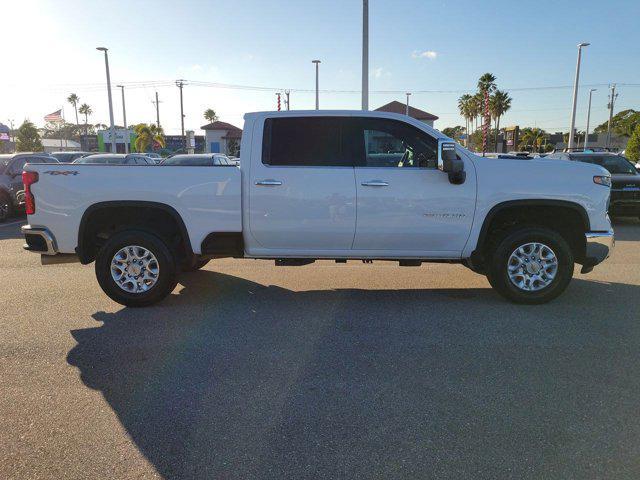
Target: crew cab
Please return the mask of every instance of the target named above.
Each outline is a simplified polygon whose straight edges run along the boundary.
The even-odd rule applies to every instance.
[[[291,111],[246,113],[239,165],[154,167],[141,165],[26,165],[23,172],[29,225],[23,227],[27,250],[42,254],[44,264],[78,259],[84,265],[95,261],[96,278],[108,297],[132,308],[160,301],[174,289],[180,271],[198,269],[212,258],[231,257],[275,260],[275,266],[300,266],[326,258],[341,263],[348,259],[395,261],[401,266],[418,266],[424,262],[460,263],[489,279],[490,284],[506,298],[519,303],[542,303],[557,297],[569,284],[577,262],[586,274],[609,255],[615,239],[607,213],[610,191],[610,174],[600,166],[568,161],[490,159],[476,156],[426,124],[402,114],[361,111]]]

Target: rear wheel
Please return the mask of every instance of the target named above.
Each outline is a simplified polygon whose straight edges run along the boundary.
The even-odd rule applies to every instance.
[[[545,303],[557,297],[566,289],[573,275],[574,261],[571,249],[562,236],[552,230],[541,227],[529,227],[516,230],[506,234],[498,243],[492,255],[487,275],[490,283],[502,296],[516,303],[531,304]]]
[[[97,254],[95,265],[96,277],[103,291],[113,300],[123,305],[131,307],[141,307],[150,305],[164,299],[175,287],[177,282],[176,271],[176,262],[173,254],[161,239],[147,232],[130,230],[113,235],[106,242]]]
[[[13,208],[11,200],[9,196],[5,193],[0,193],[0,222],[4,222],[6,220],[11,216],[13,212]]]

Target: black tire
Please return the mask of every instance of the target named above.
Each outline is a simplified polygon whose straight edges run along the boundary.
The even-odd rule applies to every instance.
[[[143,231],[133,230],[128,230],[113,235],[106,242],[97,254],[95,265],[96,277],[103,291],[116,302],[129,307],[144,307],[159,302],[172,292],[177,283],[176,261],[174,255],[164,242],[156,236]],[[111,274],[111,263],[113,258],[122,248],[130,245],[144,247],[156,257],[159,268],[156,283],[146,291],[138,293],[127,292],[116,283]]]
[[[184,265],[182,269],[183,272],[191,272],[199,270],[205,266],[209,263],[210,259],[199,259],[197,258],[189,264]]]
[[[4,222],[12,216],[13,212],[13,205],[10,196],[4,192],[0,192],[0,223]]]
[[[507,233],[498,241],[489,261],[487,277],[491,285],[502,296],[513,302],[523,304],[541,304],[549,302],[559,296],[567,287],[572,278],[574,267],[574,258],[570,247],[562,236],[552,230],[542,227],[524,227]],[[508,264],[510,256],[518,247],[532,242],[536,242],[544,244],[553,250],[558,262],[556,274],[550,284],[539,290],[531,291],[524,290],[515,285],[510,279],[508,271]]]

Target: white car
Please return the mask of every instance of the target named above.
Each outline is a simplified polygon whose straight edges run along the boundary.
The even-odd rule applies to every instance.
[[[106,294],[121,304],[135,307],[155,303],[173,291],[180,270],[199,268],[212,258],[227,257],[273,259],[278,266],[306,265],[320,258],[341,261],[351,259],[396,261],[401,266],[417,266],[424,262],[460,263],[489,279],[492,286],[505,297],[518,303],[544,303],[558,296],[569,285],[576,262],[586,274],[609,255],[615,239],[607,213],[611,175],[600,166],[568,161],[492,159],[474,155],[434,129],[408,116],[382,112],[348,111],[254,112],[246,115],[241,146],[243,157],[240,167],[177,166],[170,168],[82,165],[26,165],[24,176],[29,224],[23,228],[27,249],[43,254],[44,264],[76,259],[85,265],[94,261],[97,279]]]

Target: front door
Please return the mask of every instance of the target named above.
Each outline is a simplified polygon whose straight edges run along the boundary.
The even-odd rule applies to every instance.
[[[458,185],[450,184],[447,174],[437,170],[437,139],[424,131],[398,120],[377,118],[362,118],[361,123],[361,140],[364,144],[363,161],[356,167],[357,205],[357,224],[353,251],[369,251],[372,255],[404,257],[431,257],[454,258],[459,257],[468,238],[472,224],[475,206],[476,187],[473,166],[466,161],[467,177],[465,183]]]
[[[338,117],[283,117],[266,119],[263,131],[262,158],[251,163],[249,206],[250,233],[256,244],[250,250],[251,254],[278,255],[278,250],[282,250],[282,256],[330,255],[334,252],[350,250],[354,238],[356,217],[356,191],[354,170],[351,157],[344,151],[342,137],[342,119]]]

